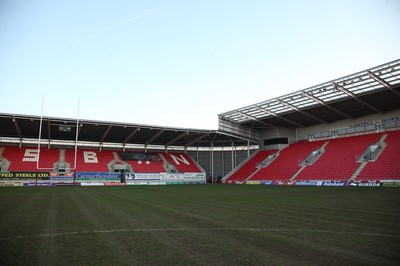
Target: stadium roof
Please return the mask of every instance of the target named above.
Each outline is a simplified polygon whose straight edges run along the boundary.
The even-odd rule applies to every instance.
[[[367,115],[383,113],[395,110],[400,109],[400,59],[347,76],[330,81],[305,89],[262,102],[223,113],[218,115],[220,120],[231,122],[254,129],[260,129],[282,127],[296,128],[301,127],[308,127],[318,124],[329,123],[344,119],[353,119]]]
[[[33,116],[10,114],[0,114],[0,137],[5,138],[12,138],[21,140],[26,139],[39,139],[39,132],[41,127],[41,139],[45,140],[68,141],[75,141],[76,137],[76,128],[79,126],[78,138],[79,142],[109,143],[113,143],[125,145],[128,144],[152,146],[157,145],[172,147],[176,146],[183,147],[208,147],[237,146],[247,146],[247,139],[231,135],[214,130],[205,130],[182,128],[174,128],[126,123],[71,119],[65,118],[47,117]],[[257,140],[252,140],[249,144],[258,144]],[[39,126],[42,122],[42,127]]]
[[[220,130],[208,130],[181,128],[174,128],[117,122],[112,122],[63,118],[34,116],[13,114],[0,114],[0,137],[3,141],[9,138],[20,140],[32,139],[37,140],[41,128],[41,139],[63,141],[76,141],[76,128],[79,128],[78,139],[80,143],[87,142],[99,143],[101,147],[104,143],[118,144],[123,147],[127,145],[134,145],[176,147],[211,147],[244,146],[248,144],[258,144],[258,135],[255,131],[263,129],[281,127],[295,128],[333,122],[345,119],[352,119],[368,115],[383,113],[400,109],[400,59],[344,77],[330,81],[302,90],[231,111],[219,114]],[[226,131],[223,126],[224,122],[244,127],[232,127]],[[249,131],[241,130],[248,127]]]

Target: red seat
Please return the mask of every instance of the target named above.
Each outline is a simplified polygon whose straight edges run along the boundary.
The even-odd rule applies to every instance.
[[[179,172],[184,173],[199,173],[203,171],[197,166],[197,165],[194,160],[192,160],[191,156],[185,153],[176,152],[172,152],[164,153],[166,152],[162,153],[159,153],[168,163],[174,166]]]
[[[388,135],[384,141],[386,144],[386,146],[381,153],[375,162],[368,162],[361,172],[358,176],[356,180],[366,180],[370,179],[383,180],[391,180],[400,179],[400,131],[394,131],[388,133]]]
[[[329,140],[329,142],[325,147],[325,151],[314,164],[307,166],[294,180],[331,180],[344,181],[349,179],[361,164],[357,162],[357,158],[362,155],[369,146],[378,142],[382,134],[373,134],[341,138]]]
[[[269,156],[277,152],[277,150],[263,150],[259,151],[251,157],[241,166],[226,179],[226,180],[231,181],[235,180],[236,181],[243,181],[245,180],[258,169],[257,166],[258,165],[264,161]]]
[[[39,155],[37,147],[21,148],[13,146],[6,146],[2,155],[5,158],[10,162],[9,171],[13,171],[15,172],[19,171],[28,172],[32,172],[38,170],[49,172],[54,168],[54,163],[58,161],[60,157],[59,149],[49,149],[41,148],[40,151],[40,155]]]

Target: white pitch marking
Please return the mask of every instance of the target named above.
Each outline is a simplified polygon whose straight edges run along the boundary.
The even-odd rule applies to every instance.
[[[400,235],[396,234],[385,234],[375,233],[361,232],[341,231],[319,230],[292,229],[288,228],[231,228],[226,228],[144,228],[122,229],[101,230],[83,231],[64,232],[30,235],[26,235],[10,237],[1,237],[0,241],[13,240],[32,238],[42,238],[62,236],[70,235],[87,234],[104,234],[124,232],[146,232],[169,231],[231,231],[259,231],[282,232],[292,232],[315,233],[340,234],[362,235],[365,236],[389,237],[396,238],[400,238]]]

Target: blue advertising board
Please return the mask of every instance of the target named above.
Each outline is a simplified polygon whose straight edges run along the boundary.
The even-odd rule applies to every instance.
[[[77,180],[84,179],[98,179],[113,180],[120,179],[120,174],[118,173],[99,172],[98,172],[77,172],[76,171],[75,176]]]

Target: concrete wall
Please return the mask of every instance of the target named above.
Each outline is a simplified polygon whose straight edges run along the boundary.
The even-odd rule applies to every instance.
[[[260,150],[283,149],[282,148],[288,146],[284,144],[272,145],[264,146],[264,140],[279,138],[288,138],[288,142],[289,144],[293,143],[297,141],[296,134],[296,129],[288,128],[274,128],[272,129],[267,129],[261,132],[260,133],[260,140],[259,144]]]

